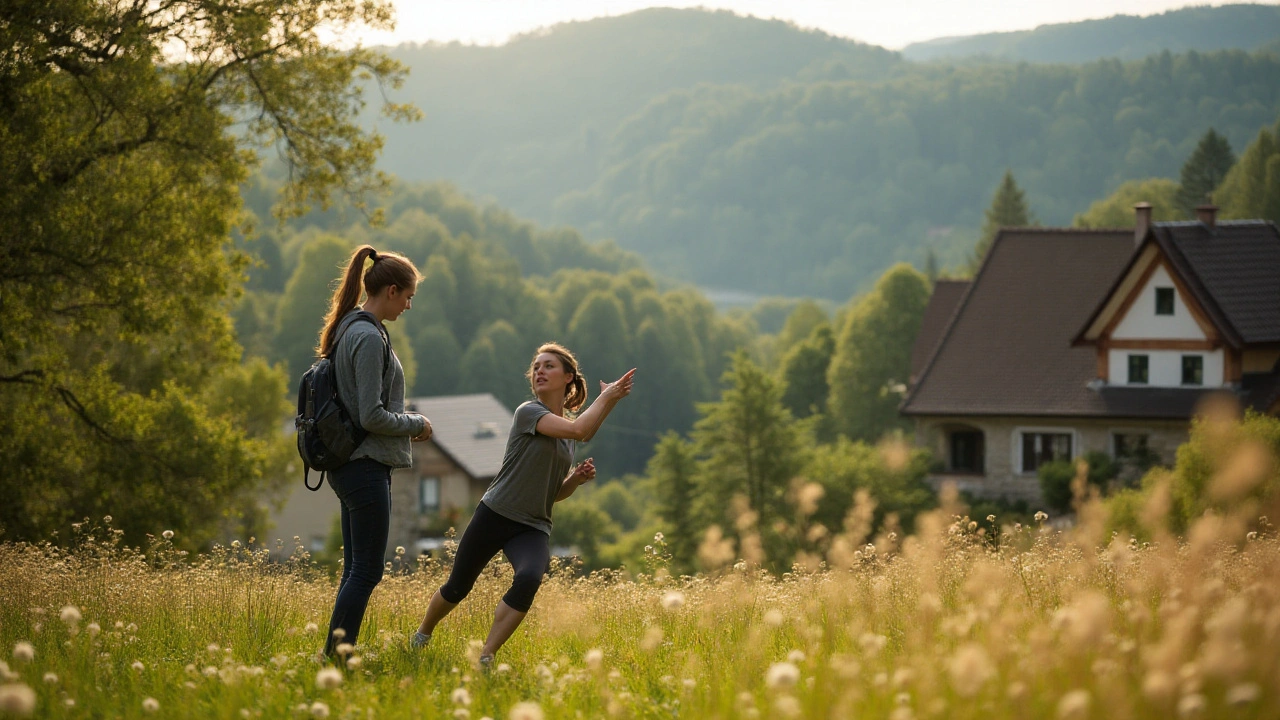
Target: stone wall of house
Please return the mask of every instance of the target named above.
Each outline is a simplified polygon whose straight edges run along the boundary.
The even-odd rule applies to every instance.
[[[420,479],[428,477],[440,478],[440,509],[459,508],[463,515],[468,515],[473,505],[469,500],[472,494],[471,481],[465,472],[460,468],[432,442],[414,443],[414,467],[393,470],[391,488],[392,503],[387,558],[393,557],[396,546],[404,546],[412,554],[411,548],[434,518],[434,513],[425,516],[420,510]]]
[[[1071,432],[1073,436],[1073,456],[1080,457],[1089,452],[1100,451],[1114,456],[1113,434],[1147,434],[1148,449],[1158,455],[1162,463],[1172,465],[1177,447],[1187,440],[1189,425],[1186,421],[1132,421],[1105,419],[984,417],[957,416],[916,418],[915,441],[918,446],[930,449],[943,464],[948,461],[948,432],[958,429],[981,430],[984,437],[984,471],[980,473],[958,473],[943,471],[932,473],[928,482],[937,489],[947,482],[954,482],[959,489],[980,497],[1027,501],[1033,508],[1042,501],[1037,473],[1023,473],[1019,464],[1021,431],[1050,432]]]

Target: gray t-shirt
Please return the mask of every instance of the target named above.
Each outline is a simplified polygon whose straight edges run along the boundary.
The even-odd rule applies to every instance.
[[[572,440],[555,438],[537,433],[536,427],[540,418],[552,411],[539,401],[527,401],[516,409],[501,468],[482,498],[485,505],[502,516],[531,526],[550,535],[552,528],[552,512],[556,497],[573,464],[575,444]]]

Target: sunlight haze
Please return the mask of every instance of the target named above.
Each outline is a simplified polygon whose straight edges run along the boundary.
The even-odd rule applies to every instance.
[[[436,0],[397,1],[397,29],[393,32],[367,32],[356,36],[367,46],[432,41],[490,45],[503,43],[512,36],[563,22],[621,15],[649,7],[700,7],[732,10],[738,14],[791,21],[800,26],[893,49],[934,38],[1030,29],[1042,25],[1108,17],[1119,14],[1147,16],[1191,5],[1219,5],[1223,2],[1188,3],[1183,0],[1075,0],[1071,2],[1027,2],[1020,0],[902,0],[898,2],[841,2],[830,0],[793,0],[789,2],[751,0],[711,3],[649,3],[638,0],[570,0],[562,2],[532,2],[521,0],[472,0],[464,3]]]

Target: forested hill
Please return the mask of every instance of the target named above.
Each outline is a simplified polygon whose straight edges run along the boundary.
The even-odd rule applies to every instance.
[[[557,25],[547,31],[520,36],[499,47],[431,44],[397,46],[388,53],[413,69],[398,97],[414,101],[426,116],[422,123],[382,127],[389,141],[381,165],[403,178],[445,179],[471,190],[493,195],[516,213],[547,219],[549,205],[565,190],[587,186],[597,178],[610,139],[622,121],[662,95],[701,84],[740,85],[760,89],[798,78],[838,72],[850,77],[880,78],[901,61],[896,53],[781,22],[741,17],[725,11],[650,9],[623,16]]]
[[[422,124],[387,126],[383,167],[409,180],[448,180],[472,195],[489,198],[543,225],[571,225],[591,240],[610,238],[642,256],[655,273],[708,287],[768,294],[817,295],[839,301],[865,288],[896,260],[923,265],[929,248],[948,266],[960,263],[973,246],[983,210],[1006,169],[1013,170],[1039,222],[1062,225],[1127,179],[1174,176],[1205,130],[1213,127],[1239,149],[1280,114],[1280,56],[1268,52],[1162,53],[1135,61],[1102,60],[1080,66],[968,61],[958,64],[907,62],[897,54],[779,23],[698,10],[656,10],[562,26],[497,47],[414,46],[393,51],[414,73],[396,99],[414,101],[427,115]]]
[[[1147,17],[1119,15],[1103,19],[1040,26],[1033,30],[944,38],[909,45],[901,51],[904,57],[918,61],[961,58],[974,56],[1043,63],[1082,63],[1105,58],[1137,59],[1166,50],[1176,53],[1190,51],[1209,52],[1227,49],[1256,50],[1280,37],[1280,5],[1241,4],[1218,7],[1190,7]]]

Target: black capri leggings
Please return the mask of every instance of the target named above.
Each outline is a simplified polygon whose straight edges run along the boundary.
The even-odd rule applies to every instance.
[[[487,563],[502,549],[514,568],[513,584],[502,599],[509,607],[522,612],[529,612],[534,597],[550,564],[549,536],[538,529],[502,516],[480,502],[460,541],[448,581],[440,589],[441,596],[447,601],[454,604],[461,602],[470,592]]]

